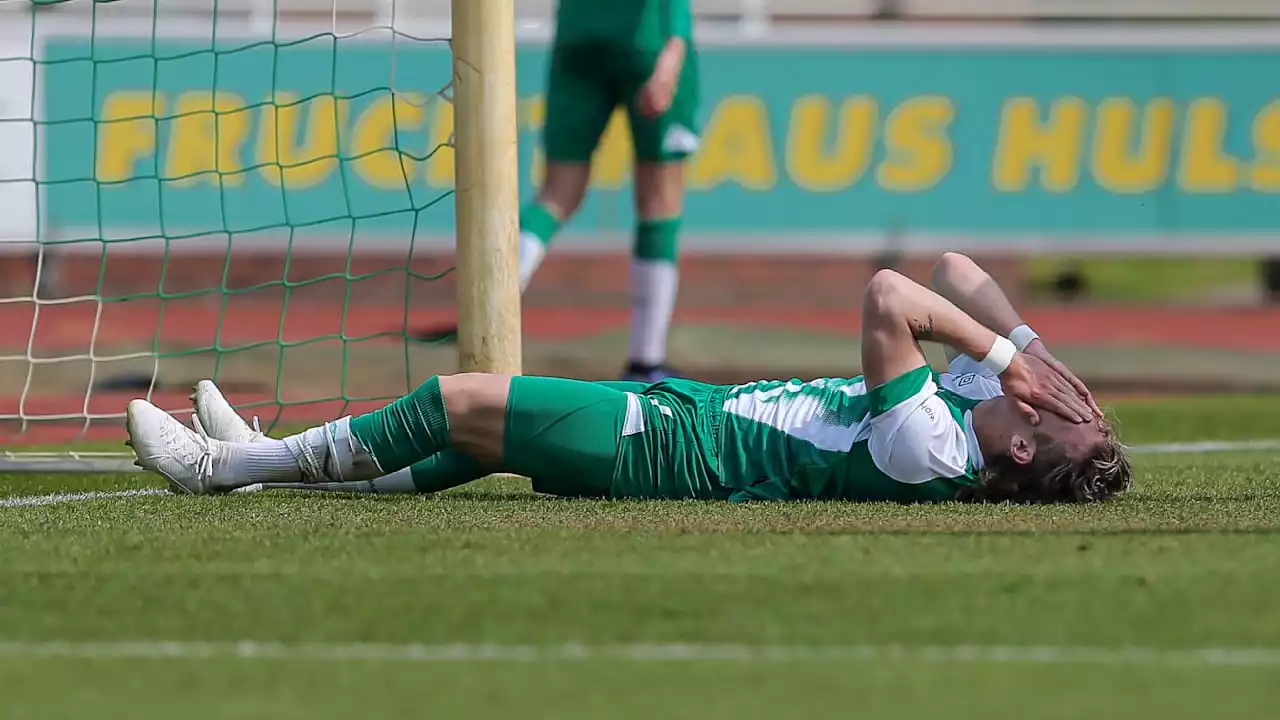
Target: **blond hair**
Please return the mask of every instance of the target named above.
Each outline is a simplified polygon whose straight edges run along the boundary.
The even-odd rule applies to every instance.
[[[963,493],[961,499],[982,502],[1045,503],[1082,503],[1102,501],[1128,489],[1132,482],[1132,467],[1124,447],[1107,421],[1099,419],[1103,439],[1078,458],[1071,458],[1062,443],[1039,431],[1035,431],[1036,452],[1030,463],[1018,464],[1008,455],[995,458],[980,472],[978,484]]]

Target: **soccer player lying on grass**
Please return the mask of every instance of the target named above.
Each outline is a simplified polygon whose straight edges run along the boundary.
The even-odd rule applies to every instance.
[[[196,389],[197,432],[142,399],[129,403],[126,426],[141,467],[162,474],[177,492],[206,493],[289,484],[368,491],[434,492],[462,484],[496,471],[531,477],[535,491],[564,496],[746,500],[844,499],[848,500],[1076,502],[1103,500],[1128,487],[1132,473],[1122,448],[1081,384],[1039,346],[1026,353],[945,298],[896,273],[881,270],[866,287],[863,308],[862,377],[717,386],[673,379],[651,385],[473,374],[435,377],[381,410],[332,422],[277,441],[250,430],[208,381]],[[982,320],[1015,335],[1028,334],[991,278],[962,256],[948,254],[939,265],[936,284]],[[935,339],[963,354],[945,375],[932,374],[917,343]]]

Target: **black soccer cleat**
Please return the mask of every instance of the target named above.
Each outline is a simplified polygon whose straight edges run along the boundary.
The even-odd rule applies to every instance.
[[[453,323],[449,323],[425,328],[419,328],[410,332],[409,336],[411,340],[419,342],[430,343],[456,343],[458,330],[457,325]]]
[[[651,365],[632,361],[628,365],[621,379],[625,381],[640,382],[652,384],[671,378],[679,378],[683,376],[680,372],[664,364]]]

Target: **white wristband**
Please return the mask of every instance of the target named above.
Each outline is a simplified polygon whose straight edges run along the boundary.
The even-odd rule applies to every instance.
[[[1033,341],[1039,338],[1038,334],[1026,324],[1022,324],[1012,330],[1008,337],[1016,347],[1018,351],[1025,351],[1026,347]]]
[[[998,336],[987,354],[981,361],[982,366],[997,376],[1001,374],[1008,368],[1018,350],[1012,341],[1002,336]]]

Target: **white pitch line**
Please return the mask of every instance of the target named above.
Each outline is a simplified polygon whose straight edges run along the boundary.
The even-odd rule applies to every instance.
[[[60,504],[103,499],[125,498],[166,494],[167,490],[153,488],[116,491],[101,491],[70,493],[60,493],[30,496],[23,496],[0,498],[0,508],[9,507],[29,507]]]
[[[1205,453],[1280,450],[1280,440],[1272,439],[1260,439],[1243,441],[1213,441],[1149,444],[1132,446],[1127,449],[1131,454],[1169,454],[1192,453]]]
[[[369,661],[403,663],[491,662],[521,663],[613,661],[634,663],[657,662],[729,662],[750,664],[895,662],[906,663],[949,663],[1062,664],[1142,666],[1280,666],[1280,648],[1229,648],[1164,649],[1136,647],[1029,646],[789,645],[717,644],[689,643],[588,645],[582,644],[526,645],[494,644],[413,644],[226,642],[151,641],[116,642],[26,641],[0,641],[0,658],[26,660],[46,658],[120,660],[275,660],[332,662]]]

